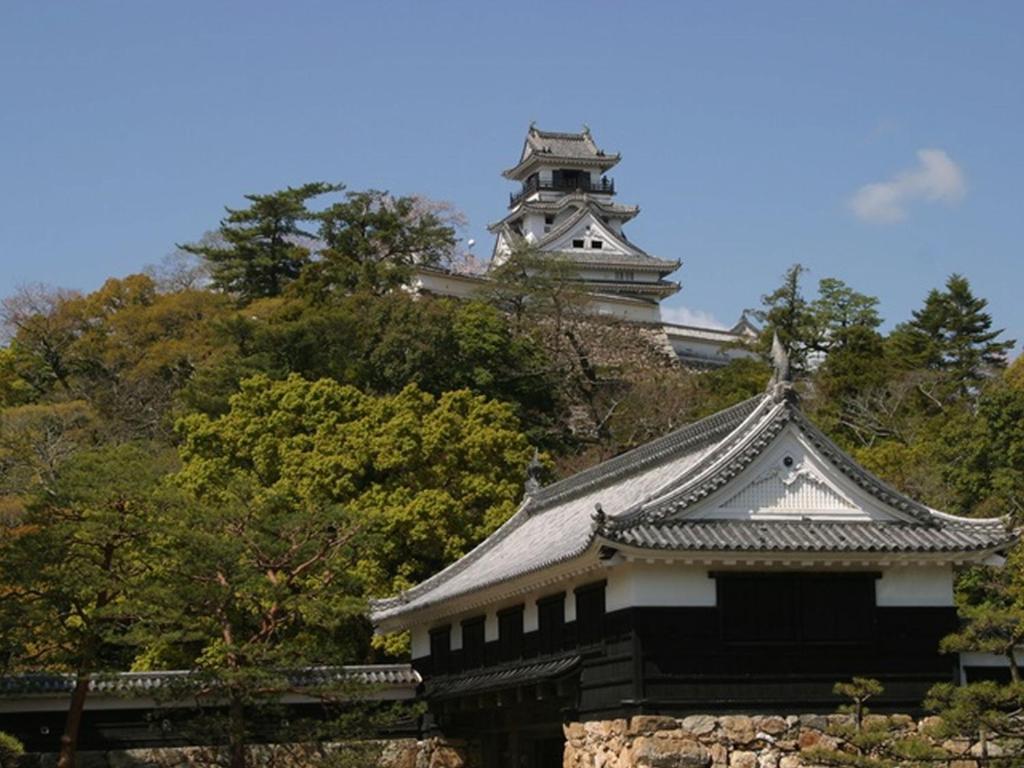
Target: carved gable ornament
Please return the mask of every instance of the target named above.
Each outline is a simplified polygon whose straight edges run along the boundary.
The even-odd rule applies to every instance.
[[[798,514],[817,515],[823,513],[847,512],[859,511],[855,505],[804,463],[791,466],[776,466],[763,473],[719,506],[722,511],[728,510],[753,517]]]

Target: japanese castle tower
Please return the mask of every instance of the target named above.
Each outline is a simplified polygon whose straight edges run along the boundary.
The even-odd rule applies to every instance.
[[[503,172],[504,177],[520,185],[510,196],[508,214],[488,228],[495,236],[490,268],[502,265],[517,250],[529,248],[535,255],[565,264],[567,278],[577,282],[586,295],[588,312],[600,316],[662,328],[670,347],[685,364],[701,368],[725,365],[732,359],[749,355],[743,345],[756,336],[756,329],[743,318],[729,330],[663,322],[659,303],[679,292],[680,284],[667,278],[681,266],[681,261],[650,255],[627,238],[623,227],[639,214],[639,207],[615,202],[616,186],[607,173],[618,164],[622,156],[599,149],[588,128],[579,133],[542,131],[530,125],[517,164]],[[491,274],[473,275],[424,266],[415,268],[412,288],[417,292],[464,298],[476,296],[493,285]]]
[[[628,240],[622,226],[639,214],[639,206],[614,203],[615,181],[604,174],[619,163],[620,155],[606,153],[597,146],[587,128],[581,133],[544,132],[530,125],[518,164],[502,173],[504,177],[521,184],[521,189],[511,194],[508,214],[489,228],[496,236],[492,264],[500,264],[516,249],[525,245],[541,254],[564,260],[573,266],[580,282],[587,292],[597,299],[620,305],[637,304],[637,314],[679,291],[680,284],[664,279],[680,267],[680,261],[653,257]]]

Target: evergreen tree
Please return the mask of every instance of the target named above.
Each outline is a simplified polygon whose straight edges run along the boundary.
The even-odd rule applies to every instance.
[[[814,314],[802,291],[801,278],[808,268],[795,263],[784,274],[782,283],[775,291],[762,296],[762,309],[754,314],[764,325],[760,340],[761,351],[765,353],[770,349],[772,337],[776,334],[788,353],[791,367],[794,373],[801,374],[807,370],[809,354],[814,350],[817,335]]]
[[[53,482],[37,491],[19,525],[0,528],[0,583],[4,597],[0,602],[0,645],[8,656],[8,664],[18,671],[49,671],[73,675],[74,685],[59,746],[58,768],[72,768],[91,680],[106,670],[122,670],[130,666],[133,653],[125,633],[135,615],[132,604],[155,559],[154,533],[163,501],[157,486],[169,467],[166,454],[149,446],[124,444],[81,451],[63,464]]]
[[[1003,330],[992,330],[992,318],[985,310],[988,301],[974,295],[966,278],[954,273],[948,279],[944,290],[933,289],[928,295],[922,308],[913,312],[912,320],[897,327],[891,337],[891,342],[905,366],[940,371],[948,375],[953,392],[960,395],[968,394],[995,369],[1006,367],[1006,354],[1015,345],[1013,340],[997,341]]]
[[[452,217],[441,215],[442,207],[418,197],[395,197],[384,191],[347,192],[344,200],[331,205],[317,215],[322,250],[316,263],[306,272],[301,289],[305,294],[322,300],[360,290],[381,294],[408,284],[413,266],[440,266],[452,256],[456,240]]]
[[[342,185],[314,182],[264,195],[250,194],[245,196],[251,205],[242,209],[227,209],[228,215],[221,221],[216,241],[179,246],[185,251],[201,256],[209,264],[212,284],[217,288],[236,297],[244,303],[260,297],[279,295],[287,284],[297,278],[309,261],[310,253],[309,242],[314,236],[302,226],[313,221],[314,215],[306,205],[316,197],[343,189]]]

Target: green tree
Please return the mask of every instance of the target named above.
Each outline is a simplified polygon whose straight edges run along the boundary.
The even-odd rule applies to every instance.
[[[216,288],[235,296],[243,303],[262,297],[279,295],[288,283],[296,279],[309,261],[311,239],[314,233],[303,228],[314,220],[315,216],[308,208],[310,201],[322,195],[342,190],[344,186],[322,182],[313,182],[264,195],[254,194],[244,195],[251,205],[241,209],[227,208],[227,216],[221,221],[216,241],[178,246],[184,250],[202,257],[209,264],[212,283]]]
[[[217,494],[185,500],[159,526],[161,547],[139,602],[139,618],[132,630],[132,639],[145,649],[135,667],[170,666],[192,670],[181,692],[208,707],[202,720],[205,737],[218,736],[229,746],[230,765],[239,768],[247,764],[255,717],[275,710],[279,697],[297,689],[291,674],[309,668],[362,660],[366,653],[365,603],[353,569],[358,550],[353,541],[360,531],[340,505],[297,504],[288,495],[262,489],[237,477]],[[326,703],[336,696],[353,695],[352,685],[342,688],[325,681],[323,685],[303,688],[303,694],[320,697]],[[305,724],[292,723],[291,731]]]
[[[953,392],[960,395],[968,394],[993,371],[1006,366],[1006,354],[1013,347],[1014,341],[997,341],[1003,330],[992,330],[992,318],[986,310],[987,300],[974,295],[966,278],[956,273],[948,278],[944,290],[933,289],[928,295],[922,308],[913,312],[912,320],[897,327],[891,337],[891,343],[906,366],[936,370],[948,374]]]
[[[802,292],[801,279],[807,268],[799,264],[794,264],[784,274],[782,284],[772,292],[762,296],[762,309],[753,314],[764,324],[760,341],[763,351],[768,352],[774,333],[778,336],[789,355],[793,371],[800,374],[808,369],[808,356],[814,349],[817,338],[815,316]]]
[[[1005,685],[990,681],[961,685],[947,683],[939,684],[931,688],[925,701],[925,707],[937,713],[942,719],[941,735],[978,737],[981,747],[981,757],[988,757],[988,742],[993,736],[1017,739],[1024,737],[1024,728],[1019,715],[1024,708],[1024,685],[1019,682]],[[1009,753],[1007,765],[1015,765],[1020,756],[1019,750],[1016,754]]]
[[[151,617],[144,625],[154,663],[174,658],[195,668],[204,684],[201,694],[228,701],[227,733],[233,767],[244,765],[253,711],[289,687],[286,670],[366,658],[370,633],[365,621],[365,597],[409,586],[457,558],[510,515],[521,493],[524,469],[532,453],[509,406],[460,390],[435,397],[410,386],[391,396],[372,396],[330,380],[307,381],[293,375],[279,382],[261,376],[246,380],[220,418],[194,414],[180,421],[182,469],[175,479],[190,501],[168,521],[160,579],[152,579]]]
[[[986,516],[1011,515],[1018,521],[1024,519],[1024,388],[1013,386],[1011,378],[991,381],[983,388],[974,411],[963,410],[947,420],[941,429],[942,467],[944,476],[956,495],[958,511]]]
[[[78,452],[63,464],[48,492],[38,494],[28,507],[20,526],[0,528],[0,578],[5,598],[0,603],[0,635],[13,669],[31,671],[48,670],[72,675],[75,681],[60,747],[59,768],[72,768],[90,681],[105,670],[125,668],[132,655],[124,634],[132,617],[131,599],[151,568],[153,524],[161,503],[155,489],[169,466],[169,458],[147,446],[123,444]]]
[[[818,297],[809,305],[817,338],[812,343],[818,351],[830,353],[857,342],[863,330],[874,331],[881,325],[881,318],[877,311],[878,299],[853,290],[841,280],[834,278],[823,278],[818,284]]]
[[[321,245],[320,259],[306,272],[301,291],[321,299],[360,290],[381,294],[408,284],[413,266],[436,266],[444,264],[451,258],[456,241],[452,218],[444,215],[444,208],[418,197],[395,197],[384,191],[347,192],[343,201],[332,204],[317,215]]]
[[[1022,682],[1015,649],[1024,641],[1024,609],[1016,605],[1001,605],[989,602],[960,608],[962,626],[959,631],[944,638],[941,644],[941,651],[949,653],[955,653],[973,651],[997,654],[1006,659],[1011,680],[1015,683]]]
[[[235,482],[251,488],[257,502],[266,495],[300,507],[317,508],[340,504],[349,521],[360,528],[359,573],[368,587],[381,592],[402,588],[424,578],[463,554],[510,516],[521,494],[523,471],[532,454],[511,407],[462,390],[435,397],[411,385],[392,396],[372,396],[330,380],[306,381],[294,375],[277,382],[261,376],[246,380],[231,401],[230,411],[217,419],[195,414],[179,422],[184,465],[178,482],[200,499],[220,499]]]
[[[846,711],[853,715],[856,732],[862,731],[864,717],[870,712],[865,705],[868,700],[883,693],[884,689],[879,680],[869,678],[855,677],[848,682],[839,682],[834,685],[833,692],[837,695],[842,696],[851,700],[851,704],[843,707],[840,711]]]

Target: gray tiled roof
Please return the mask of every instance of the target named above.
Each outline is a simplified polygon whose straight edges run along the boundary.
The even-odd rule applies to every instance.
[[[580,663],[581,657],[577,655],[570,655],[559,658],[519,664],[460,674],[456,676],[431,679],[426,684],[426,697],[443,698],[449,696],[500,690],[527,684],[553,680],[571,671]]]
[[[543,488],[527,498],[516,514],[487,539],[454,564],[396,597],[374,601],[373,618],[378,621],[433,605],[570,559],[583,552],[593,540],[592,516],[597,503],[610,515],[622,513],[651,496],[697,463],[726,436],[765,404],[766,398],[760,395],[719,413],[686,426],[652,442]]]
[[[397,597],[373,603],[374,621],[387,621],[576,558],[597,542],[700,552],[764,551],[898,553],[981,553],[1003,549],[1016,538],[1003,520],[974,520],[941,514],[901,494],[859,466],[820,431],[799,411],[790,384],[773,384],[769,391],[636,449],[535,492],[506,524],[460,561]],[[849,521],[774,520],[770,521],[687,519],[688,508],[725,487],[771,445],[790,425],[796,428],[832,470],[892,511],[891,520]]]
[[[567,207],[580,207],[588,205],[606,215],[619,217],[625,222],[637,215],[640,210],[639,206],[616,203],[596,198],[582,192],[574,192],[565,194],[554,200],[530,200],[521,202],[501,220],[492,224],[488,225],[488,230],[493,233],[497,232],[504,224],[517,220],[524,212],[547,213],[558,212]]]
[[[621,159],[619,154],[606,153],[597,146],[588,130],[578,133],[568,133],[543,131],[531,126],[527,134],[519,162],[514,167],[502,172],[508,178],[518,178],[538,163],[548,161],[555,162],[562,161],[568,164],[595,167],[607,169],[615,165]]]
[[[1001,523],[941,527],[892,522],[751,521],[747,520],[685,520],[681,521],[643,522],[609,531],[602,537],[609,541],[638,547],[663,550],[758,552],[868,552],[878,553],[979,551],[1007,545],[1014,539]]]
[[[606,155],[603,151],[598,148],[588,131],[578,133],[556,132],[543,131],[532,127],[528,132],[523,157],[533,153],[547,154],[567,158],[593,158]]]
[[[316,667],[286,672],[289,683],[297,687],[320,687],[339,684],[378,686],[416,686],[420,681],[420,676],[407,664],[357,665],[335,667]],[[186,670],[147,672],[129,672],[97,675],[91,679],[89,690],[94,693],[112,695],[139,695],[187,684],[194,674]],[[75,685],[75,676],[69,675],[36,673],[0,677],[0,698],[21,695],[37,695],[70,693]]]

